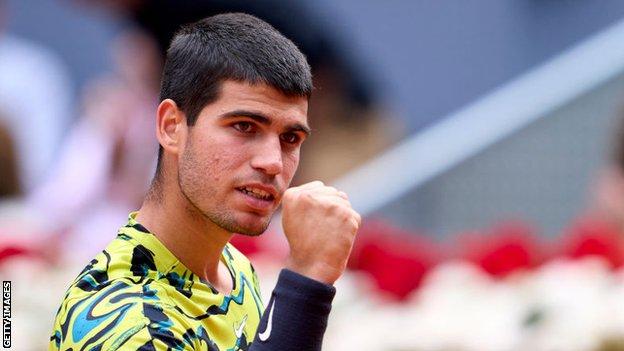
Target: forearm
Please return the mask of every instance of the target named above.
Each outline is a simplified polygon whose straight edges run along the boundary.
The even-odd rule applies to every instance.
[[[322,342],[331,308],[331,303],[335,294],[335,288],[284,268],[281,273],[266,310],[261,319],[256,337],[249,350],[256,351],[321,350]]]

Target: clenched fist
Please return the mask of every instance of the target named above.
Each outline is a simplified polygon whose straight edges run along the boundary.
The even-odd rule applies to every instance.
[[[283,229],[290,246],[290,253],[286,268],[326,284],[333,284],[341,275],[345,269],[361,219],[359,214],[353,210],[346,194],[332,187],[326,186],[319,180],[296,187],[289,188],[284,194],[282,200],[283,211],[282,216]]]

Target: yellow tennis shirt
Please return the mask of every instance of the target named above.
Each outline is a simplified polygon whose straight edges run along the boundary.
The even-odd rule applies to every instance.
[[[221,255],[233,278],[233,289],[229,295],[221,294],[206,281],[191,272],[151,233],[135,220],[136,212],[130,214],[128,224],[120,229],[116,238],[99,254],[87,266],[70,286],[57,313],[48,350],[164,350],[246,350],[253,340],[264,308],[261,300],[257,277],[252,266],[245,256],[228,243]]]

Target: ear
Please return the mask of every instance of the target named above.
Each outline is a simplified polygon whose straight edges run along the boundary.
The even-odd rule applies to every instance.
[[[170,99],[164,99],[159,105],[157,111],[157,118],[156,133],[158,141],[166,153],[170,153],[178,155],[184,145],[187,131],[186,120],[184,113],[180,110],[175,102]]]

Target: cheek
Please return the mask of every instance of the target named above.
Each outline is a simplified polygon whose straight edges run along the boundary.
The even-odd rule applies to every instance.
[[[288,183],[291,181],[298,167],[299,161],[299,151],[285,155],[283,158],[283,174]]]
[[[236,163],[241,156],[236,152],[236,148],[227,145],[223,145],[213,140],[196,140],[192,143],[190,143],[185,151],[182,161],[182,169],[188,173],[192,173],[196,182],[204,184],[204,186],[225,181],[229,178],[230,171],[236,168]]]
[[[241,153],[232,148],[225,147],[223,148],[216,147],[210,149],[206,156],[205,169],[205,176],[210,177],[215,182],[228,181],[231,177],[233,172],[237,170],[241,162],[242,162]]]

